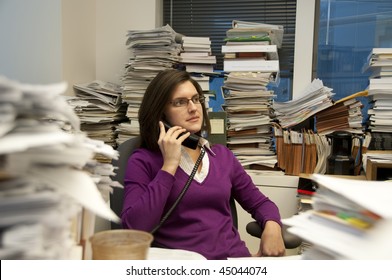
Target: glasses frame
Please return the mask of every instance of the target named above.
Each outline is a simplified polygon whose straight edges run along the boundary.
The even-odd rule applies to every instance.
[[[205,102],[205,98],[203,95],[197,94],[189,98],[184,98],[186,97],[181,98],[177,98],[171,101],[169,101],[169,105],[170,104],[174,107],[179,108],[186,107],[188,106],[190,101],[192,101],[193,104],[202,104]],[[181,101],[184,101],[184,103],[181,104]],[[193,100],[196,98],[197,98],[197,100]],[[186,100],[186,104],[185,101],[185,99]]]

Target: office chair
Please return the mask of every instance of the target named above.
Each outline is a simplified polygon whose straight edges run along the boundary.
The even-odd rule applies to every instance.
[[[140,137],[137,136],[129,139],[120,144],[117,149],[119,152],[119,159],[112,161],[113,166],[117,167],[116,174],[111,178],[115,181],[119,181],[122,185],[124,181],[125,172],[129,156],[132,154],[133,150],[139,147],[140,143]],[[115,188],[110,196],[110,206],[113,211],[119,216],[120,216],[122,210],[123,202],[123,188]],[[296,248],[301,244],[302,240],[298,237],[292,234],[287,231],[287,226],[283,225],[283,237],[286,249],[292,249]],[[247,233],[257,238],[261,238],[262,229],[256,221],[248,223],[246,227]],[[238,228],[238,222],[237,211],[235,202],[234,198],[230,198],[230,203],[232,214],[234,227]],[[111,229],[121,229],[123,225],[111,222]]]

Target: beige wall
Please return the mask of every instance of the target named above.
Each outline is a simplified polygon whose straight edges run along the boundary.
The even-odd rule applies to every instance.
[[[72,85],[76,83],[90,82],[95,79],[119,83],[128,57],[128,52],[125,45],[127,29],[150,29],[160,25],[160,14],[161,0],[82,0],[0,0],[0,33],[1,37],[0,52],[0,75],[26,83],[41,84],[53,83],[65,81],[69,84],[67,94],[72,94]]]
[[[68,82],[68,86],[67,95],[73,95],[72,84],[89,82],[95,79],[96,71],[96,47],[95,43],[96,39],[96,0],[85,0],[81,1],[77,0],[64,0],[62,3],[62,75],[62,79]]]
[[[96,0],[97,5],[96,16],[96,77],[102,80],[117,83],[119,83],[124,70],[124,65],[128,60],[129,54],[125,44],[127,31],[133,29],[151,29],[158,26],[156,12],[156,0],[146,0],[142,1],[134,0]]]
[[[24,83],[43,84],[54,82],[58,82],[62,80],[62,63],[61,56],[62,50],[61,27],[61,0],[33,0],[29,1],[19,0],[0,0],[0,74],[14,80],[17,80]]]

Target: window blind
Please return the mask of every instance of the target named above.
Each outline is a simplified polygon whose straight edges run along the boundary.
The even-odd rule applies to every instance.
[[[211,41],[212,54],[217,57],[216,70],[223,70],[223,56],[221,52],[221,46],[225,44],[226,31],[232,27],[232,20],[238,20],[271,24],[278,25],[283,25],[284,29],[282,48],[278,50],[281,70],[280,77],[292,78],[294,58],[295,26],[296,12],[296,0],[281,1],[277,0],[163,0],[163,20],[164,24],[168,24],[178,33],[188,36],[201,36],[210,37]]]

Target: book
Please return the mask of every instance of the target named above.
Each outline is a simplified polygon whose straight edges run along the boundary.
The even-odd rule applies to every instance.
[[[275,25],[263,23],[245,21],[237,20],[233,20],[232,23],[232,29],[243,30],[248,30],[252,29],[257,30],[261,32],[264,31],[269,33],[266,37],[268,37],[272,44],[277,45],[278,48],[281,48],[283,40],[284,27],[281,25]]]
[[[187,72],[198,73],[213,73],[214,71],[214,69],[213,64],[186,64],[186,70]]]
[[[226,44],[224,45],[228,46],[249,45],[270,45],[270,41],[269,40],[266,40],[262,41],[250,41],[246,42],[236,41],[226,41]]]
[[[209,37],[205,37],[191,36],[183,36],[182,38],[182,42],[188,44],[201,44],[206,45],[204,44],[210,45],[211,43],[211,41]]]
[[[248,71],[273,72],[279,72],[279,60],[266,60],[263,58],[236,58],[234,59],[225,59],[223,63],[224,65],[224,71],[228,72],[243,71]]]
[[[241,45],[222,45],[222,50],[221,48],[222,53],[232,53],[251,52],[277,52],[277,46],[275,45],[262,45],[248,44],[245,44]]]
[[[267,54],[263,52],[240,52],[238,53],[225,53],[224,55],[224,59],[242,58],[249,58],[256,57],[263,58],[267,60]]]
[[[197,56],[193,57],[189,56],[182,56],[184,57],[180,57],[179,61],[182,63],[188,63],[205,64],[216,64],[216,56]]]
[[[180,55],[180,57],[184,57],[182,58],[189,57],[193,57],[191,58],[200,57],[207,57],[211,55],[210,53],[206,52],[181,52]]]

